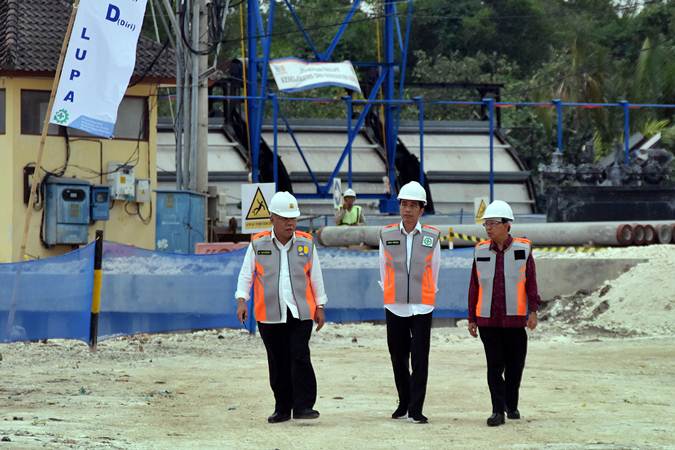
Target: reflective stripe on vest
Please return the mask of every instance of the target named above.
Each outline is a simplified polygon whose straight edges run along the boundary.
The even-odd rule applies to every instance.
[[[281,319],[279,287],[280,283],[281,252],[272,239],[271,232],[267,231],[255,235],[252,239],[252,244],[255,255],[254,290],[254,314],[257,321],[277,321]],[[316,307],[314,293],[310,281],[314,248],[312,236],[303,232],[296,231],[294,241],[288,251],[288,263],[293,299],[297,307],[300,320],[313,319]]]
[[[436,288],[433,277],[432,260],[435,247],[439,244],[440,230],[424,225],[421,232],[413,234],[412,252],[410,260],[410,272],[408,273],[406,236],[402,231],[399,224],[392,224],[382,228],[380,232],[380,238],[385,260],[384,289],[384,304],[391,304],[395,303],[404,304],[420,304],[435,305]]]
[[[527,297],[525,288],[526,280],[526,264],[531,251],[531,241],[521,238],[513,238],[510,247],[504,251],[504,278],[506,309],[506,316],[527,316]],[[489,319],[491,311],[496,260],[496,252],[492,251],[490,247],[492,240],[479,242],[475,248],[474,258],[479,284],[478,299],[476,307],[476,316]]]

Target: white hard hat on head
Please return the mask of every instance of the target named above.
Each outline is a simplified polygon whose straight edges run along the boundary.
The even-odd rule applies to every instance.
[[[343,197],[356,197],[356,193],[353,189],[349,188],[344,192]]]
[[[509,204],[504,201],[500,200],[495,200],[487,206],[483,215],[483,219],[496,219],[494,218],[506,219],[510,221],[514,221],[514,217],[513,212]]]
[[[426,192],[424,188],[421,184],[416,181],[412,181],[402,186],[397,196],[398,200],[408,200],[421,201],[426,205],[427,201],[426,196]]]
[[[296,218],[300,216],[300,210],[296,198],[290,192],[282,191],[274,194],[270,202],[270,212],[279,216],[287,218]]]

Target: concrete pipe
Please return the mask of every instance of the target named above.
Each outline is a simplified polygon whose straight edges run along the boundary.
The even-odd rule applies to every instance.
[[[644,245],[645,241],[645,229],[643,225],[639,224],[633,224],[633,240],[632,244],[637,246],[642,245]]]
[[[661,244],[668,244],[672,241],[673,237],[673,230],[675,229],[675,225],[670,225],[662,224],[656,226],[657,241]]]
[[[537,246],[578,246],[582,245],[609,246],[630,245],[633,241],[633,226],[620,222],[577,222],[573,223],[513,223],[511,233],[514,237],[527,237]],[[374,247],[378,246],[380,226],[359,226],[345,227],[329,226],[321,229],[317,240],[324,246],[342,246],[357,245],[361,243]],[[451,226],[454,233],[459,233],[483,239],[487,238],[484,228],[480,225],[472,224],[450,225],[438,225],[433,225],[440,229],[443,235],[447,235]],[[462,240],[454,238],[452,243],[457,247],[476,245],[473,240]],[[641,240],[644,238],[644,221],[641,225]],[[670,221],[652,222],[658,224],[673,223]]]
[[[656,243],[657,241],[657,235],[655,227],[649,224],[648,225],[644,225],[645,237],[644,244],[647,245],[651,245]]]
[[[626,246],[630,245],[633,241],[633,227],[628,224],[622,224],[617,227],[616,237],[618,244],[622,246]]]

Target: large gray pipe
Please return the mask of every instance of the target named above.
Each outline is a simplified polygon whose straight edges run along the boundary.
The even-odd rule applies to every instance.
[[[531,240],[538,246],[576,246],[580,245],[613,246],[626,245],[632,243],[632,233],[631,226],[627,226],[626,222],[577,222],[573,223],[526,223],[522,224],[514,223],[510,233],[515,237],[525,237]],[[374,247],[378,246],[379,226],[327,226],[319,230],[318,238],[320,243],[325,246],[340,246],[357,245],[361,243]],[[473,224],[463,225],[433,225],[441,230],[442,234],[447,235],[451,226],[454,232],[487,239],[485,231],[481,225]],[[456,247],[476,245],[473,241],[454,238],[453,242]],[[664,225],[672,226],[673,221],[636,222],[645,225],[649,224],[653,226]],[[637,223],[631,222],[632,227]]]

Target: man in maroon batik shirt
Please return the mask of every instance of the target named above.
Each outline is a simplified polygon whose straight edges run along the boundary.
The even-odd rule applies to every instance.
[[[511,223],[514,219],[511,207],[505,201],[495,200],[486,208],[483,218],[489,240],[476,244],[468,297],[468,329],[473,338],[479,335],[484,346],[487,363],[487,377],[492,403],[492,414],[487,420],[487,426],[498,426],[505,423],[505,414],[510,419],[520,419],[518,408],[519,389],[527,351],[527,334],[524,327],[534,330],[537,325],[537,313],[540,303],[537,287],[535,264],[531,252],[531,243],[528,239],[510,237]]]

